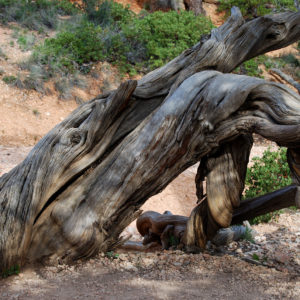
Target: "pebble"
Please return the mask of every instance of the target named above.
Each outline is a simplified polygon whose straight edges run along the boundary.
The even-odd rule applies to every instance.
[[[241,248],[239,248],[234,251],[238,254],[243,254],[243,252]]]
[[[290,261],[291,257],[286,253],[284,253],[277,251],[274,253],[274,257],[277,262],[284,264]]]

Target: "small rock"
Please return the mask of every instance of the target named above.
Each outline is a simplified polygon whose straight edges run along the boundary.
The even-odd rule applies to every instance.
[[[118,255],[120,256],[118,257],[121,261],[125,261],[128,260],[128,256],[126,254],[122,253]]]
[[[158,260],[156,260],[149,258],[144,258],[143,257],[142,262],[145,267],[149,267],[158,262],[156,261]]]
[[[202,255],[205,260],[210,259],[211,256],[209,254],[203,253],[203,255]]]
[[[254,240],[256,243],[261,243],[266,241],[266,237],[264,236],[256,236],[255,235]]]
[[[250,225],[249,221],[245,220],[244,222],[243,220],[243,224],[244,226],[249,228],[250,229],[251,229],[251,225]]]
[[[288,254],[277,251],[274,254],[274,258],[277,262],[281,263],[285,264],[283,263],[288,263],[290,259],[290,256]]]
[[[234,250],[237,249],[238,245],[238,243],[234,241],[232,242],[228,245],[228,247],[230,250]]]
[[[183,262],[182,266],[186,267],[187,266],[191,263],[189,260],[187,260]]]
[[[243,254],[243,252],[241,248],[239,248],[234,251],[238,254]]]
[[[129,262],[126,262],[123,266],[124,269],[128,271],[131,271],[136,272],[139,270]]]

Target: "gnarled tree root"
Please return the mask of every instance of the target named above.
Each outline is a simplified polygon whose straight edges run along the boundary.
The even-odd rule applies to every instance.
[[[263,195],[255,198],[242,201],[239,207],[234,210],[231,225],[235,225],[225,229],[218,230],[214,236],[210,240],[217,245],[223,245],[240,239],[245,233],[246,227],[241,225],[237,227],[237,224],[240,224],[244,221],[254,218],[263,214],[275,211],[280,209],[289,207],[299,203],[300,187],[296,185],[290,185],[274,192]],[[137,220],[137,228],[140,234],[144,237],[142,245],[134,249],[139,250],[145,250],[158,243],[162,244],[162,249],[167,249],[171,246],[187,247],[189,249],[184,236],[189,219],[190,218],[178,215],[172,215],[171,212],[162,214],[152,211],[145,211]],[[203,248],[206,246],[204,245],[198,248]],[[175,244],[171,244],[174,240]]]

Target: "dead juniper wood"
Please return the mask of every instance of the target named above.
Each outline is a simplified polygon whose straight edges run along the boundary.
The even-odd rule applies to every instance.
[[[82,105],[41,139],[24,161],[0,179],[0,270],[32,260],[63,258],[67,260],[90,256],[100,251],[106,251],[121,243],[119,236],[125,227],[140,214],[139,208],[148,198],[164,189],[172,180],[188,167],[200,161],[197,180],[199,203],[188,220],[184,236],[184,243],[188,249],[203,247],[207,239],[212,237],[219,228],[229,226],[234,212],[239,207],[252,140],[251,134],[256,133],[289,148],[289,162],[295,177],[295,184],[299,185],[300,143],[300,97],[282,85],[251,77],[227,74],[244,61],[263,53],[284,47],[298,40],[300,36],[300,13],[289,12],[277,15],[260,17],[245,23],[239,10],[235,8],[226,23],[200,39],[199,43],[164,66],[148,74],[138,81],[127,81],[116,90],[96,98]],[[201,186],[205,177],[207,181],[207,196],[203,195]],[[298,186],[290,196],[298,201]]]

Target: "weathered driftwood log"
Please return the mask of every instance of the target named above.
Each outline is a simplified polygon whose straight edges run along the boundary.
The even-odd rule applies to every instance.
[[[40,140],[24,161],[10,172],[0,178],[0,270],[30,260],[61,257],[71,259],[90,256],[100,250],[105,251],[118,243],[120,234],[127,225],[140,214],[139,208],[149,197],[159,192],[181,172],[202,159],[207,170],[217,168],[216,161],[226,157],[225,167],[233,166],[233,175],[227,180],[229,184],[240,182],[234,190],[234,197],[228,196],[225,204],[221,198],[211,199],[209,195],[204,208],[198,209],[190,219],[192,226],[188,226],[186,237],[187,244],[203,245],[209,230],[215,231],[204,224],[215,224],[216,228],[230,224],[232,209],[236,207],[243,180],[236,177],[242,175],[244,166],[240,169],[233,163],[239,156],[233,141],[255,132],[269,139],[292,148],[300,146],[300,107],[299,96],[280,85],[244,76],[225,74],[216,71],[230,72],[243,61],[265,52],[283,47],[299,39],[300,33],[300,13],[290,13],[261,17],[245,23],[239,11],[234,9],[233,14],[224,25],[212,31],[211,35],[202,37],[200,42],[163,67],[148,74],[138,82],[130,81],[122,84],[116,91],[100,96],[81,106]],[[208,216],[209,222],[194,222],[199,210]],[[216,209],[212,208],[210,201],[216,205]],[[226,206],[226,211],[219,210]]]

